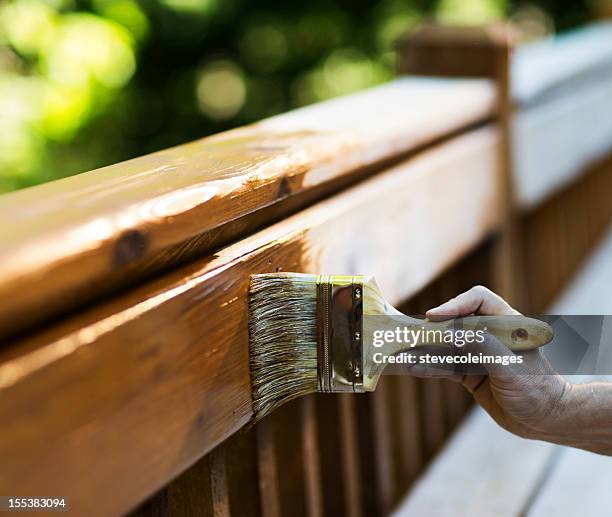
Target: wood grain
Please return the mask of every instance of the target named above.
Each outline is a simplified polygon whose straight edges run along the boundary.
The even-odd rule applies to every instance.
[[[358,429],[355,413],[355,406],[358,402],[355,397],[350,394],[316,394],[318,455],[320,462],[321,488],[322,495],[323,515],[343,515],[358,517],[354,512],[360,508],[361,489],[358,483],[360,472],[359,468],[360,452],[357,445],[357,437]]]
[[[546,312],[561,293],[588,255],[606,234],[612,221],[612,198],[610,194],[612,187],[612,157],[587,170],[571,185],[566,186],[535,209],[524,215],[522,219],[522,231],[525,244],[523,250],[527,280],[526,286],[530,301],[530,309],[536,314]]]
[[[339,432],[341,439],[341,461],[343,484],[344,486],[343,495],[346,506],[346,510],[344,514],[350,517],[362,517],[364,511],[361,501],[364,488],[361,482],[361,464],[360,451],[358,445],[358,436],[359,432],[356,407],[357,401],[349,394],[341,394],[338,398],[340,423]]]
[[[391,509],[397,489],[394,476],[394,468],[393,441],[392,436],[394,431],[391,427],[391,410],[389,401],[392,385],[390,377],[381,377],[378,383],[376,391],[371,394],[372,403],[370,424],[373,432],[373,441],[372,445],[375,459],[375,464],[373,480],[376,485],[377,503],[377,515],[387,515]]]
[[[395,385],[393,393],[395,399],[393,416],[393,428],[396,434],[397,442],[394,446],[394,451],[397,456],[396,461],[396,485],[402,492],[415,481],[423,466],[422,433],[417,386],[418,380],[405,375],[391,377]]]
[[[307,477],[310,472],[306,464],[305,451],[305,428],[301,425],[295,425],[296,421],[303,424],[302,399],[292,401],[277,410],[267,418],[272,428],[273,449],[274,451],[273,460],[276,464],[279,516],[293,515],[300,517],[311,517],[311,511],[315,509],[311,506],[308,497],[309,481]],[[287,432],[290,428],[294,432]]]
[[[419,402],[420,410],[420,417],[422,424],[422,435],[421,433],[424,460],[427,462],[435,455],[443,444],[446,436],[446,411],[447,411],[443,389],[443,380],[434,378],[429,379],[422,379],[419,385],[420,391],[420,398]]]
[[[280,499],[277,464],[275,460],[275,443],[273,433],[273,424],[270,419],[265,419],[256,426],[257,440],[258,462],[258,484],[260,496],[261,514],[264,517],[280,517],[281,513],[280,508]]]
[[[302,438],[302,451],[304,467],[304,475],[307,517],[321,517],[323,514],[323,497],[321,468],[320,447],[317,434],[317,418],[315,402],[315,394],[303,398],[300,402],[302,412],[301,416]]]
[[[0,226],[0,337],[19,331],[121,288],[190,257],[200,256],[270,221],[271,215],[253,217],[263,208],[287,200],[382,161],[402,155],[457,130],[484,120],[492,110],[493,91],[490,84],[481,80],[427,80],[404,78],[374,89],[291,112],[251,125],[119,164],[0,197],[0,219],[11,223]]]
[[[255,428],[248,431],[237,433],[223,443],[225,450],[226,472],[229,497],[229,503],[230,515],[245,517],[261,517],[261,507],[259,485],[256,433]]]
[[[135,506],[249,421],[252,415],[248,362],[247,295],[249,274],[282,270],[310,272],[374,273],[391,304],[411,296],[486,236],[497,225],[496,131],[489,127],[467,134],[424,153],[341,194],[316,205],[216,253],[1,351],[0,359],[0,414],[11,415],[0,429],[0,484],[6,493],[60,493],[68,495],[75,510],[94,516],[121,513]],[[94,509],[88,506],[94,498],[101,502]]]

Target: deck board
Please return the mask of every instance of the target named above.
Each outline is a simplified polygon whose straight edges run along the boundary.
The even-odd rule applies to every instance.
[[[587,516],[600,516],[609,515],[612,507],[612,458],[576,449],[564,448],[562,453],[549,477],[540,489],[526,513],[526,517],[546,517],[551,516],[566,517],[582,515]]]
[[[476,408],[456,432],[406,498],[394,512],[393,517],[419,517],[432,514],[438,517],[517,517],[529,502],[538,485],[546,474],[554,455],[556,447],[547,443],[521,439],[500,428],[482,409]]]

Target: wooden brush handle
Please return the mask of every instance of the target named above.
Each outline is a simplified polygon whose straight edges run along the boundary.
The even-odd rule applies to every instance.
[[[375,336],[372,332],[393,332],[398,328],[431,330],[445,332],[452,330],[474,331],[483,330],[494,336],[511,350],[515,352],[530,350],[544,345],[551,341],[553,336],[553,330],[547,323],[520,315],[480,316],[470,316],[438,322],[419,319],[404,315],[387,302],[373,277],[363,277],[364,290],[363,305],[363,387],[365,391],[373,391],[386,363],[375,361],[375,354],[379,352],[387,356],[409,351],[421,346],[438,346],[446,348],[453,346],[453,342],[444,341],[436,342],[429,337],[420,341],[384,340],[378,347],[374,342]]]
[[[372,327],[368,329],[364,328],[366,336],[371,336],[371,332],[375,327],[379,330],[394,330],[397,326],[417,329],[422,328],[445,331],[450,329],[477,330],[486,328],[488,333],[493,335],[510,349],[514,351],[521,351],[533,349],[544,345],[552,340],[553,334],[552,328],[545,322],[518,314],[510,315],[484,316],[486,315],[469,316],[437,322],[433,322],[408,316],[400,312],[389,303],[385,299],[373,277],[364,277],[364,298],[363,305],[364,325]],[[394,354],[408,350],[414,346],[405,346],[401,343],[397,343],[396,350],[392,348],[386,348]],[[434,343],[430,342],[416,343],[415,346],[436,345],[449,346],[449,343]],[[366,348],[371,344],[364,342]]]
[[[490,334],[494,336],[512,351],[519,352],[537,348],[550,342],[552,338],[552,330],[548,324],[539,320],[520,315],[512,316],[507,315],[503,316],[469,316],[441,322],[426,322],[424,325],[426,329],[450,329],[457,328],[466,331],[486,330]]]
[[[552,340],[553,332],[550,326],[545,322],[520,315],[486,316],[470,316],[438,322],[427,321],[399,314],[392,315],[383,327],[393,329],[399,326],[414,330],[439,331],[444,334],[451,330],[462,330],[466,339],[468,332],[485,331],[494,336],[511,350],[517,352],[534,349],[544,345]],[[397,344],[397,352],[407,351],[411,348],[423,346],[450,346],[449,342],[440,342],[432,341],[430,333],[430,339],[424,338],[416,342],[414,346]],[[382,317],[381,323],[388,318]]]
[[[408,342],[410,343],[393,340],[378,347],[373,342],[374,332],[395,332],[397,328],[418,331],[440,331],[440,334],[445,335],[452,330],[456,344],[456,330],[477,332],[484,330],[494,336],[511,350],[515,352],[521,352],[537,348],[544,345],[552,340],[553,334],[552,328],[545,322],[520,315],[512,316],[470,316],[439,322],[433,322],[410,317],[397,312],[390,306],[386,306],[387,314],[371,315],[364,319],[364,331],[365,335],[364,348],[364,391],[373,391],[386,364],[376,363],[373,359],[375,353],[380,352],[387,356],[410,351],[416,348],[437,346],[447,348],[455,346],[452,342],[431,340],[431,335],[426,339]]]

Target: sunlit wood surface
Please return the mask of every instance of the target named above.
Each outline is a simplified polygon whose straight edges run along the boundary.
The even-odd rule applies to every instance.
[[[488,81],[400,79],[392,83],[357,94],[281,115],[262,122],[116,165],[6,195],[0,198],[0,218],[11,223],[0,227],[0,336],[22,329],[122,287],[159,270],[214,249],[287,213],[287,205],[275,212],[260,210],[283,201],[304,206],[304,196],[314,199],[339,188],[330,183],[353,181],[375,164],[396,157],[471,124],[482,122],[492,112],[494,89]]]

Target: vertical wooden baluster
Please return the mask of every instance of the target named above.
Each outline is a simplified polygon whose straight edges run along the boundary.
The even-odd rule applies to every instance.
[[[262,514],[276,516],[280,515],[307,516],[307,500],[305,474],[305,463],[303,442],[302,413],[302,401],[298,399],[286,404],[262,421],[261,440],[258,433],[258,439],[260,451],[260,487],[263,482],[263,487],[260,498],[262,503]]]
[[[424,460],[429,460],[442,444],[445,436],[446,422],[442,384],[443,380],[432,378],[424,379],[419,383],[420,399],[419,405],[421,414],[423,433],[422,432]],[[437,305],[440,301],[435,294],[435,286],[429,286],[420,293],[413,301],[413,306],[417,314],[424,314],[426,310]]]
[[[541,259],[541,266],[547,271],[545,288],[543,291],[545,295],[540,302],[540,310],[544,310],[550,300],[554,295],[554,288],[556,281],[556,265],[551,259],[557,255],[555,229],[554,218],[555,220],[554,204],[551,204],[544,214],[544,233],[546,242],[547,252]]]
[[[421,416],[423,423],[423,434],[422,432],[424,457],[426,461],[432,458],[444,441],[445,435],[445,417],[443,405],[442,381],[439,379],[423,379],[420,384],[421,397],[420,398]]]
[[[525,250],[524,250],[527,276],[528,304],[530,312],[537,312],[542,294],[542,286],[544,282],[541,269],[541,260],[545,258],[546,251],[544,238],[535,239],[535,235],[540,234],[543,226],[541,220],[537,218],[532,214],[527,214],[523,219],[522,229],[525,241]]]
[[[168,517],[171,515],[169,507],[167,486],[156,493],[134,510],[129,513],[129,517]],[[212,517],[212,512],[206,515]],[[212,510],[212,506],[208,507]]]
[[[345,497],[346,488],[345,484],[343,450],[346,441],[350,440],[351,436],[346,433],[342,426],[340,401],[346,395],[342,394],[317,394],[315,397],[317,434],[319,454],[323,511],[323,515],[347,515],[348,513]]]
[[[302,452],[304,464],[304,473],[307,513],[308,517],[319,517],[323,515],[322,487],[321,468],[317,435],[317,426],[315,404],[315,395],[309,395],[301,399],[302,421],[303,434],[302,435]]]
[[[259,481],[256,434],[255,429],[244,432],[240,432],[225,442],[225,467],[228,487],[230,512],[232,516],[247,517],[258,517],[261,513],[261,503],[258,485]]]
[[[442,388],[445,401],[445,428],[447,432],[452,431],[461,420],[466,410],[465,400],[462,386],[456,382],[446,380],[443,384]],[[472,263],[479,263],[479,254],[473,253],[441,277],[436,283],[439,302],[445,302],[460,293],[458,292],[465,289],[458,289],[457,275],[464,270],[468,277],[473,271]],[[484,283],[489,279],[478,279],[475,283]]]
[[[572,269],[575,270],[579,267],[583,259],[590,248],[588,241],[588,233],[582,229],[586,227],[586,207],[584,203],[585,182],[580,182],[572,199],[572,207],[570,217],[570,231],[572,238],[576,240],[575,245],[571,245],[570,250],[572,253]]]
[[[552,250],[552,238],[550,234],[551,229],[550,218],[550,210],[539,210],[530,215],[530,220],[527,224],[530,232],[531,241],[542,253],[533,254],[533,260],[534,274],[531,275],[532,285],[535,300],[533,309],[536,313],[543,310],[550,296],[551,286],[554,283],[553,278],[553,271],[552,267],[547,267],[550,261]]]
[[[130,515],[131,517],[225,517],[229,515],[227,499],[223,494],[226,490],[226,482],[224,472],[224,445],[220,445],[208,455],[201,459],[156,494]]]
[[[443,386],[446,402],[446,423],[448,432],[452,432],[461,421],[462,420],[468,406],[467,404],[465,395],[466,391],[461,384],[454,381],[446,380]]]
[[[558,296],[561,291],[563,286],[568,280],[571,269],[571,258],[569,254],[569,240],[567,220],[569,210],[571,205],[569,201],[571,196],[559,196],[555,198],[555,224],[554,233],[557,239],[557,259],[554,263],[555,271],[556,275],[554,289],[551,294],[551,298],[547,301],[547,306]]]
[[[259,485],[260,495],[261,512],[263,517],[280,517],[280,501],[278,481],[278,475],[275,454],[275,446],[273,432],[273,424],[269,416],[257,424],[256,429],[258,456]]]
[[[362,466],[361,461],[361,456],[358,441],[358,436],[359,430],[355,405],[357,401],[354,394],[340,394],[338,397],[340,416],[341,458],[341,462],[343,474],[344,496],[346,515],[352,517],[361,517],[364,515],[362,502],[363,496],[363,488],[360,474]]]
[[[397,458],[399,484],[404,492],[416,478],[423,464],[420,413],[416,379],[405,375],[395,377],[396,390],[395,419],[397,432],[400,438],[396,452]]]
[[[595,240],[595,228],[597,225],[597,215],[595,212],[600,185],[598,180],[600,176],[596,170],[595,178],[585,184],[584,193],[585,199],[586,221],[583,230],[587,237],[588,248],[591,247]]]
[[[422,422],[418,399],[417,380],[406,372],[402,372],[401,375],[389,377],[388,382],[392,384],[391,391],[391,423],[394,441],[393,445],[394,469],[396,491],[394,504],[404,495],[417,476],[423,465],[421,426]],[[400,310],[406,314],[411,315],[416,313],[413,301],[408,301],[401,306]]]
[[[316,398],[317,418],[323,506],[323,515],[344,515],[354,517],[362,517],[364,495],[361,482],[361,453],[358,442],[360,430],[357,419],[356,405],[362,397],[354,394],[318,394]]]
[[[548,210],[536,216],[541,219],[541,224],[539,224],[539,239],[542,245],[542,254],[533,258],[538,267],[538,277],[533,277],[535,290],[538,294],[536,312],[543,311],[550,297],[551,287],[554,282],[554,273],[553,268],[549,265],[551,259],[554,254],[553,247],[553,239],[551,233],[551,226],[550,222],[551,216],[551,212]],[[534,234],[532,238],[538,241],[538,235]]]
[[[360,473],[362,490],[361,501],[364,515],[368,516],[381,514],[381,508],[380,504],[381,498],[379,492],[380,488],[378,480],[378,471],[376,443],[378,437],[376,433],[376,427],[374,415],[374,405],[375,393],[368,393],[360,396],[356,396],[356,402],[355,407],[357,416],[358,430],[358,446],[360,453],[359,462],[361,466]]]
[[[213,513],[214,517],[229,517],[230,513],[229,500],[226,465],[225,448],[224,444],[215,449],[209,454],[210,468],[211,488],[213,507]]]
[[[393,503],[395,490],[396,490],[393,473],[393,452],[391,448],[392,443],[388,402],[389,384],[389,377],[382,375],[379,381],[376,390],[373,394],[372,406],[374,433],[374,444],[376,464],[376,479],[378,499],[378,509],[381,515],[386,515],[391,509]]]

